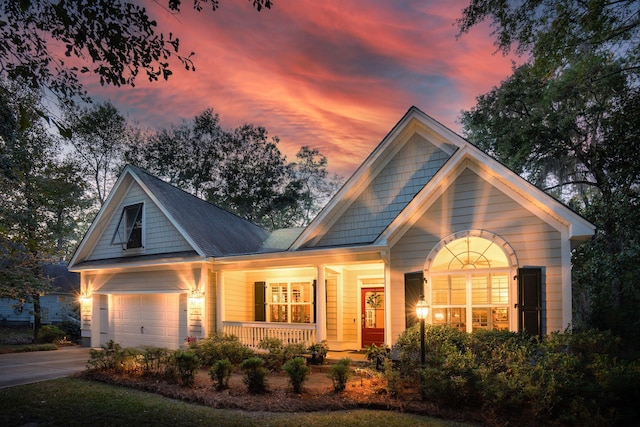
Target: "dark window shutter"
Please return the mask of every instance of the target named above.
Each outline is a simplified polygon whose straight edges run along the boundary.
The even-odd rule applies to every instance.
[[[317,283],[315,279],[314,279],[312,283],[312,293],[313,297],[312,304],[312,312],[314,317],[312,323],[315,323],[317,320],[317,306],[316,301],[317,297],[316,290],[316,285]]]
[[[266,308],[265,304],[266,296],[266,282],[254,282],[255,290],[255,302],[254,317],[255,321],[266,321]]]
[[[418,302],[420,295],[423,295],[423,287],[424,277],[423,272],[405,273],[405,316],[406,328],[409,328],[418,322],[415,310],[417,302]]]
[[[535,268],[528,267],[518,269],[518,331],[525,332],[530,335],[535,335],[542,336],[542,269],[537,267]]]

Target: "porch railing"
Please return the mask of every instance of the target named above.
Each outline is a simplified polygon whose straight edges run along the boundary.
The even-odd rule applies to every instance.
[[[223,324],[223,333],[237,336],[242,344],[251,348],[257,351],[260,342],[266,338],[278,338],[282,341],[284,345],[299,343],[307,347],[312,344],[316,343],[316,324],[292,324],[280,323],[258,322],[233,322],[225,321]]]

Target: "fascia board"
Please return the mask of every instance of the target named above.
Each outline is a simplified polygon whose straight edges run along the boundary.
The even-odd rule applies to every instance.
[[[166,208],[157,198],[144,183],[134,172],[132,175],[136,181],[147,195],[156,205],[160,210],[167,218],[171,223],[180,233],[196,252],[202,257],[206,256],[205,252],[199,245],[195,243],[191,237],[182,226],[169,212]]]
[[[477,151],[475,158],[468,163],[469,168],[539,217],[547,222],[559,231],[567,230],[569,239],[576,238],[588,238],[594,234],[596,227],[587,220],[567,207],[562,203],[533,185],[499,162],[476,147],[470,146],[472,150]]]
[[[348,208],[355,199],[372,181],[393,157],[416,132],[451,156],[458,148],[466,145],[466,141],[458,135],[417,108],[412,106],[403,117],[385,137],[334,197],[293,243],[290,249],[295,250],[330,228],[333,224]]]
[[[122,172],[120,176],[114,185],[103,205],[94,219],[75,252],[68,265],[68,268],[72,268],[73,266],[84,253],[88,256],[99,239],[102,235],[107,225],[107,222],[103,222],[103,218],[107,217],[107,221],[114,210],[128,191],[122,191],[125,180],[129,180],[133,179],[133,175],[131,169],[127,166]],[[128,189],[130,182],[125,185]]]
[[[459,166],[464,160],[466,151],[465,146],[454,153],[453,155],[431,179],[416,196],[392,222],[376,241],[377,244],[384,244],[392,248],[408,230],[413,226],[420,216],[426,212],[429,208],[450,186],[465,168]]]

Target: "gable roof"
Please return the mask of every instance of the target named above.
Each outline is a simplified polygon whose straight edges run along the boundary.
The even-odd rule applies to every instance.
[[[126,194],[127,189],[132,182],[136,182],[192,247],[200,257],[216,257],[257,252],[269,235],[267,231],[242,218],[186,192],[132,165],[126,165],[105,203],[93,222],[76,251],[69,264],[71,268],[88,257],[111,217],[120,213],[115,211],[119,203]]]
[[[505,192],[536,214],[558,227],[565,227],[569,230],[568,239],[582,239],[594,234],[595,226],[560,202],[533,185],[475,146],[414,106],[413,105],[362,164],[334,197],[296,240],[291,246],[291,250],[322,246],[323,237],[334,227],[349,208],[357,202],[358,197],[373,184],[380,173],[415,134],[421,135],[448,157],[439,165],[440,169],[426,179],[417,190],[406,195],[404,203],[398,206],[394,216],[385,218],[383,222],[373,228],[375,235],[370,235],[367,241],[354,237],[349,245],[368,244],[388,244],[392,237],[402,233],[423,210],[426,199],[432,200],[435,192],[444,191],[441,182],[450,182],[451,175],[457,173],[464,167],[475,167],[483,176],[488,177]]]

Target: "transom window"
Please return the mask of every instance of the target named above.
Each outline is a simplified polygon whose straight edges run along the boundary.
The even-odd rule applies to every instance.
[[[111,245],[121,245],[123,249],[128,249],[143,248],[142,240],[143,241],[142,233],[143,225],[143,203],[138,203],[140,204],[130,205],[124,207],[119,221],[111,241]]]
[[[312,323],[312,313],[313,291],[312,282],[287,282],[269,283],[267,294],[267,321],[273,322],[294,323]]]
[[[502,248],[494,241],[477,236],[467,235],[442,245],[429,265],[432,317],[432,324],[446,324],[467,332],[471,332],[478,329],[509,329],[508,317],[510,262]]]

